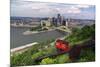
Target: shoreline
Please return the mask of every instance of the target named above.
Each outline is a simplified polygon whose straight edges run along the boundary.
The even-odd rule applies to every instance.
[[[39,44],[38,42],[33,42],[34,43],[27,44],[23,46],[18,47],[10,49],[10,52],[12,57],[14,54],[20,54],[26,51],[34,45]],[[62,40],[65,39],[65,37],[60,37],[60,38],[57,38],[57,39],[60,39]],[[54,44],[52,44],[52,43],[54,43],[55,41],[54,42],[51,42],[51,45],[54,45]],[[56,40],[56,39],[55,39]]]
[[[24,35],[28,35],[40,33],[52,31],[57,29],[49,29],[51,30],[43,31],[30,31],[28,30],[22,33]]]
[[[36,26],[25,25],[16,25],[12,24],[9,26],[14,27],[19,27],[24,28],[25,27],[27,28],[38,27]]]
[[[11,55],[15,53],[20,53],[26,50],[32,46],[38,44],[38,42],[34,42],[32,43],[26,44],[23,46],[21,46],[10,49],[11,53]],[[61,30],[55,29],[49,29],[51,30],[43,31],[30,31],[28,30],[22,33],[24,35],[29,35],[36,34],[44,32],[52,31],[55,30],[64,34],[66,33],[66,32]],[[63,39],[62,37],[61,39]],[[69,32],[67,32],[67,33],[68,33]]]
[[[28,30],[22,33],[24,35],[30,35],[40,33],[46,32],[53,31],[53,30],[65,33],[67,32],[67,33],[69,32],[58,29],[49,29],[51,30],[43,31],[30,31]]]
[[[34,43],[27,44],[23,46],[18,47],[10,49],[11,55],[15,53],[18,53],[19,51],[19,53],[24,51],[28,48],[32,47],[34,45],[38,44],[38,42],[34,42]]]
[[[32,46],[40,43],[36,42],[32,42],[34,43],[30,43],[23,46],[21,46],[14,48],[10,49],[11,54],[16,53],[18,53],[19,51],[19,53],[24,51],[28,48],[32,47]],[[56,39],[62,39],[62,40],[66,37],[61,37],[59,38]]]

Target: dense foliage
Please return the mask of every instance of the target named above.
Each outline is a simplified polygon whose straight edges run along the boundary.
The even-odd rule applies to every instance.
[[[71,45],[78,44],[76,43],[81,43],[91,38],[94,38],[95,36],[95,24],[94,24],[90,26],[85,26],[82,28],[81,29],[77,28],[72,29],[72,31],[71,35],[68,36],[64,39],[68,41],[69,41]]]
[[[14,66],[27,65],[36,65],[41,63],[37,62],[34,62],[34,59],[38,58],[37,57],[46,55],[52,53],[56,52],[56,49],[51,45],[49,44],[52,44],[54,41],[54,39],[52,39],[45,42],[41,42],[40,44],[37,44],[30,48],[26,51],[20,54],[15,54],[12,56],[11,57],[11,63],[12,67],[14,64]],[[48,45],[47,46],[47,44],[48,44]]]
[[[42,31],[42,27],[39,25],[39,26],[31,28],[30,31]]]
[[[80,62],[84,62],[95,61],[95,52],[94,48],[87,48],[89,49],[85,49],[81,51],[80,57],[78,61]]]
[[[41,42],[40,44],[35,45],[31,48],[30,48],[26,51],[20,54],[16,54],[12,56],[11,57],[11,63],[12,67],[14,64],[14,66],[25,65],[31,65],[46,64],[55,64],[60,63],[58,64],[63,63],[67,63],[72,62],[69,58],[69,54],[66,53],[66,54],[59,55],[54,57],[49,57],[45,58],[38,62],[35,62],[34,59],[35,59],[42,56],[48,55],[53,53],[57,53],[55,46],[54,48],[55,40],[53,39],[45,42]],[[87,39],[94,38],[95,36],[95,25],[90,25],[92,26],[86,26],[80,29],[76,28],[72,30],[72,34],[66,37],[65,40],[69,41],[71,45],[75,45],[74,44],[83,42],[87,40]],[[77,58],[77,62],[81,62],[82,60],[82,62],[87,61],[94,61],[95,59],[95,49],[93,48],[87,48],[89,49],[81,50],[81,54],[80,55],[78,60]]]

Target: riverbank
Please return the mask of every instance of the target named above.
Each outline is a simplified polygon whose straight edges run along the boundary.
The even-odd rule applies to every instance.
[[[17,47],[10,50],[11,51],[11,55],[15,54],[16,53],[20,53],[26,51],[26,50],[34,45],[38,44],[38,42],[34,42],[34,43],[27,44],[23,46]]]
[[[33,42],[35,43],[26,44],[26,45],[15,48],[14,48],[10,50],[11,52],[11,56],[13,56],[15,54],[23,53],[24,52],[31,48],[33,46],[40,43],[36,42]],[[54,41],[49,44],[52,46],[54,46],[54,44],[56,40],[56,39]],[[64,37],[59,37],[61,38],[56,38],[58,39],[64,40],[66,38]],[[44,47],[47,48],[49,46],[47,45]]]
[[[44,31],[32,31],[28,30],[22,33],[24,35],[30,35],[40,33],[45,32],[54,31],[54,30],[62,33],[65,34],[69,32],[70,34],[69,30],[67,31],[60,29],[56,28],[58,29],[51,29]]]
[[[54,29],[49,29],[51,30],[43,31],[32,31],[28,30],[22,33],[24,35],[30,35],[40,33],[52,31],[56,30]]]
[[[18,66],[33,65],[48,64],[59,64],[64,63],[79,62],[86,62],[95,61],[95,25],[91,25],[93,26],[86,26],[81,29],[75,29],[75,31],[71,31],[73,32],[67,36],[68,35],[61,36],[64,37],[65,37],[64,40],[65,41],[69,42],[71,50],[70,49],[69,53],[65,54],[67,53],[61,55],[53,56],[52,55],[56,54],[58,52],[55,46],[55,42],[58,37],[60,38],[59,36],[55,38],[53,39],[55,40],[51,40],[51,39],[47,41],[45,40],[44,40],[46,36],[46,33],[52,34],[51,35],[50,37],[49,35],[47,39],[51,37],[52,35],[53,37],[57,35],[56,33],[55,35],[50,33],[51,32],[47,32],[43,33],[44,37],[44,38],[41,39],[45,41],[40,42],[42,43],[39,42],[39,44],[35,45],[31,48],[30,48],[26,51],[20,54],[15,55],[15,53],[12,57],[11,55],[11,65],[14,66]],[[86,41],[89,37],[91,40],[92,41]],[[41,60],[39,61],[36,61],[37,58]],[[39,35],[38,37],[40,38]],[[61,32],[60,34],[62,34]],[[41,59],[41,57],[43,58]]]
[[[34,34],[33,33],[29,35],[23,35],[23,31],[24,32],[30,29],[31,28],[21,28],[17,27],[19,28],[15,27],[11,27],[11,31],[10,29],[11,33],[11,38],[10,42],[11,46],[11,49],[18,47],[23,46],[26,44],[32,43],[35,42],[42,42],[46,41],[44,42],[54,39],[55,40],[57,38],[65,36],[65,35],[59,32],[54,30],[42,32],[40,33],[41,32]]]
[[[23,46],[21,46],[11,49],[11,54],[16,53],[20,53],[24,51],[28,48],[29,48],[34,45],[37,44],[38,44],[38,42],[34,42],[34,43],[27,44]],[[25,35],[29,35],[39,33],[47,32],[55,30],[63,34],[65,34],[67,33],[63,31],[58,29],[51,29],[47,31],[33,32],[35,31],[27,31],[22,34]],[[64,37],[59,37],[61,38],[56,38],[59,39],[64,39]],[[56,40],[56,39],[55,38],[55,40]]]
[[[24,24],[20,25],[22,24],[16,25],[17,24],[12,24],[9,26],[16,27],[20,27],[24,28],[25,27],[30,28],[37,27],[37,25],[27,25],[29,24],[23,25]]]

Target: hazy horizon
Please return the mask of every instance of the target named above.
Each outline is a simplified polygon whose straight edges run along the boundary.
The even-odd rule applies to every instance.
[[[40,2],[31,1],[25,0],[11,0],[11,16],[20,17],[42,17],[40,18],[47,17],[56,17],[58,13],[65,17],[66,18],[70,17],[69,18],[84,19],[95,19],[95,6],[93,5],[85,5],[81,4],[83,5],[75,4],[70,4],[58,3],[54,3]]]

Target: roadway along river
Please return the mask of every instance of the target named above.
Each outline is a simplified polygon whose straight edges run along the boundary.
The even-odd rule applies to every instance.
[[[43,32],[35,34],[27,35],[25,35],[21,34],[30,28],[21,28],[15,27],[11,27],[10,34],[10,41],[11,49],[14,48],[22,46],[30,43],[37,42],[42,42],[47,40],[54,39],[65,36],[66,35],[62,33],[54,30],[54,31]]]

